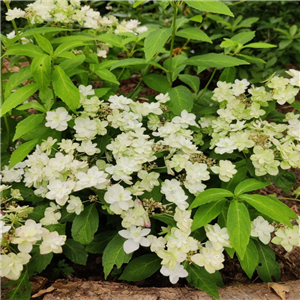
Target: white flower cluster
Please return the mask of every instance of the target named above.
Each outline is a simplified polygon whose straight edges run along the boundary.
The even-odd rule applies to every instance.
[[[268,174],[275,176],[279,172],[278,167],[285,169],[293,167],[296,168],[300,167],[300,158],[299,154],[300,148],[300,124],[299,115],[292,113],[287,113],[283,124],[271,122],[261,119],[266,112],[263,108],[267,106],[269,102],[273,101],[281,105],[286,102],[293,103],[298,92],[300,83],[299,76],[300,72],[295,70],[289,70],[287,73],[293,77],[290,79],[276,76],[270,79],[267,83],[267,90],[264,86],[258,87],[252,86],[248,88],[250,84],[247,80],[235,80],[235,83],[218,82],[217,87],[213,92],[212,100],[219,102],[218,117],[209,116],[200,118],[199,123],[203,132],[211,136],[210,148],[219,154],[229,153],[230,154],[236,150],[246,153],[253,153],[250,157],[254,167],[256,176],[262,176]],[[212,171],[219,174],[221,180],[226,181],[227,176],[222,165],[225,167],[225,163],[220,161],[220,168],[213,167]],[[230,162],[226,162],[226,170],[231,173],[231,169]]]
[[[57,253],[62,253],[62,247],[65,243],[66,239],[66,235],[59,235],[57,231],[50,232],[48,229],[44,228],[42,223],[37,223],[33,220],[29,219],[26,220],[24,225],[21,225],[28,214],[32,212],[33,208],[26,206],[15,205],[5,205],[0,216],[1,251],[0,262],[1,276],[5,277],[11,280],[17,280],[19,277],[23,269],[23,265],[27,264],[31,258],[30,252],[32,251],[34,245],[39,245],[40,254]],[[12,189],[10,191],[12,198],[22,200],[20,196],[20,191]],[[12,244],[16,244],[19,251],[18,253],[8,251],[12,248]],[[8,204],[8,199],[4,197],[4,202]],[[8,189],[9,185],[5,188]]]
[[[148,30],[146,26],[139,26],[140,22],[136,20],[124,21],[120,23],[116,17],[112,15],[102,17],[99,12],[94,10],[87,5],[81,7],[80,0],[73,0],[69,1],[65,0],[36,0],[36,1],[27,5],[24,11],[18,8],[9,9],[6,15],[6,20],[11,21],[18,18],[25,18],[32,24],[41,24],[45,22],[51,22],[67,24],[72,24],[76,22],[85,28],[91,28],[99,31],[105,28],[105,31],[118,33],[123,32],[130,32],[135,34],[139,34]]]

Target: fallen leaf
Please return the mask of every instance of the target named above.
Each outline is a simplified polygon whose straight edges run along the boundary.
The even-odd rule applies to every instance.
[[[286,293],[289,292],[289,288],[288,287],[281,284],[275,283],[268,283],[268,287],[271,289],[273,289],[276,293],[282,300],[286,300]]]
[[[49,293],[55,290],[56,290],[56,288],[52,286],[48,287],[47,289],[41,290],[37,293],[31,296],[31,298],[37,298],[47,293]]]

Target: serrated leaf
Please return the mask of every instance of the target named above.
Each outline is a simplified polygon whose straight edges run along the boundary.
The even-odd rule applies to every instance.
[[[4,98],[6,98],[11,94],[12,90],[16,88],[19,85],[31,77],[32,77],[31,71],[31,67],[29,66],[25,66],[20,69],[19,72],[13,73],[9,78],[5,86],[5,89]]]
[[[270,181],[264,182],[262,182],[253,178],[249,179],[247,179],[239,183],[236,187],[234,191],[234,193],[237,197],[238,196],[247,192],[257,190],[268,186],[272,183]]]
[[[236,251],[240,258],[243,259],[249,242],[251,229],[251,222],[248,210],[245,204],[239,202],[233,199],[230,203],[227,215],[227,228],[231,244]]]
[[[51,55],[53,54],[53,48],[49,40],[36,33],[33,34],[37,42],[42,49],[46,52]]]
[[[13,285],[13,289],[10,290],[4,294],[5,293],[2,293],[3,299],[5,295],[5,299],[10,300],[23,299],[25,300],[30,299],[31,293],[31,287],[29,279],[28,269],[24,268],[20,276],[17,280],[12,280],[2,286],[4,288],[2,289],[8,288]]]
[[[143,79],[144,83],[149,87],[152,89],[161,93],[167,93],[170,87],[170,85],[167,79],[167,77],[159,74],[148,74],[143,77]]]
[[[245,201],[255,208],[258,211],[266,215],[276,221],[280,222],[289,226],[292,227],[290,220],[290,219],[294,219],[297,218],[296,214],[286,205],[280,201],[278,199],[256,194],[244,194],[239,197],[240,199]]]
[[[131,259],[132,253],[130,254],[126,254],[123,248],[123,245],[125,241],[124,237],[123,239],[119,234],[116,234],[104,250],[102,258],[102,263],[104,270],[105,279],[107,279],[107,277],[115,265],[119,268],[121,267],[123,263],[127,263]]]
[[[187,87],[183,86],[177,86],[177,87],[169,89],[168,91],[170,99],[167,104],[170,109],[174,114],[179,116],[183,110],[189,111],[190,113],[192,109],[194,104],[194,97],[190,90]]]
[[[46,110],[44,106],[37,102],[32,102],[34,101],[30,102],[29,102],[17,107],[16,109],[19,110],[23,110],[34,109],[41,112],[46,112]]]
[[[260,42],[256,42],[258,43],[251,43],[244,46],[243,48],[273,48],[278,46],[272,44]]]
[[[20,88],[9,96],[2,105],[1,110],[1,116],[2,116],[9,111],[16,107],[20,104],[25,101],[38,90],[38,86],[39,87],[37,83],[34,83]]]
[[[45,53],[41,48],[35,45],[31,44],[16,44],[7,50],[4,55],[6,56],[11,55],[19,55],[32,57],[36,57],[42,55],[46,54]]]
[[[84,208],[84,211],[82,212],[74,218],[71,231],[73,239],[78,242],[84,245],[86,245],[90,243],[94,239],[94,235],[98,228],[99,222],[99,217],[98,212],[94,204],[90,204]]]
[[[159,29],[155,31],[150,33],[146,38],[144,44],[144,48],[146,60],[148,61],[153,58],[153,57],[157,52],[161,52],[164,48],[163,48],[166,42],[171,35],[172,31],[172,28],[165,28],[163,29]]]
[[[53,256],[53,254],[52,252],[47,254],[40,254],[40,251],[39,246],[33,246],[33,249],[30,254],[31,256],[31,258],[28,264],[28,267],[29,275],[33,277],[34,273],[40,273],[49,265],[52,260]]]
[[[185,268],[188,272],[189,274],[187,278],[186,278],[189,283],[190,284],[196,288],[206,292],[208,294],[216,299],[220,299],[216,282],[205,269],[198,266],[193,263],[191,264],[185,263]]]
[[[58,56],[58,55],[71,49],[76,48],[80,46],[84,46],[83,42],[81,41],[76,40],[74,41],[68,41],[64,42],[61,44],[55,49],[54,56]]]
[[[111,33],[104,33],[106,34],[99,35],[95,38],[98,40],[102,42],[107,43],[114,47],[120,48],[124,48],[124,46],[122,42],[122,38],[115,34]],[[125,49],[127,50],[126,47]]]
[[[99,77],[105,81],[111,82],[115,84],[120,85],[120,84],[116,77],[113,73],[106,69],[98,69],[100,70],[96,70],[95,72]]]
[[[83,245],[77,242],[72,239],[67,239],[64,245],[63,246],[63,252],[65,256],[73,262],[77,264],[84,265],[86,265],[88,254],[85,250]]]
[[[53,74],[53,87],[56,94],[59,97],[66,103],[71,110],[75,112],[79,105],[80,96],[79,91],[68,76],[66,74],[60,66],[56,66],[54,71]]]
[[[223,208],[226,202],[226,199],[221,199],[215,202],[207,203],[198,208],[193,218],[193,222],[192,224],[191,231],[193,231],[208,224],[208,223],[214,219],[219,215]]]
[[[176,226],[176,222],[173,217],[173,216],[168,214],[162,213],[160,214],[156,214],[151,216],[151,218],[156,219],[165,223],[166,224],[171,226],[174,227]]]
[[[234,67],[226,67],[222,72],[219,78],[219,81],[221,81],[229,83],[233,83],[236,77],[236,68]]]
[[[31,69],[32,75],[35,81],[38,83],[41,90],[46,89],[49,85],[51,81],[51,57],[48,55],[44,55],[36,57],[32,60],[31,66]]]
[[[39,124],[43,122],[44,118],[44,115],[42,114],[34,114],[29,116],[17,124],[16,129],[15,136],[14,134],[13,141],[14,141],[21,137],[26,133],[37,127],[38,127]]]
[[[238,57],[244,58],[246,60],[252,63],[260,63],[265,64],[266,62],[262,59],[252,56],[242,54],[238,54]]]
[[[255,31],[244,31],[246,32],[242,32],[237,34],[232,37],[231,36],[231,40],[235,41],[243,45],[252,40],[255,36]]]
[[[92,242],[87,245],[85,249],[86,251],[90,253],[97,254],[99,253],[102,254],[104,250],[107,245],[111,240],[117,232],[114,230],[109,230],[111,231],[106,231],[96,235],[95,236]]]
[[[257,272],[262,280],[266,282],[272,282],[274,277],[277,281],[279,281],[281,274],[281,269],[279,264],[276,260],[275,254],[273,250],[268,246],[263,244],[260,242],[255,241],[255,245],[256,245],[259,257],[259,263],[257,267],[256,268]]]
[[[119,280],[134,281],[138,281],[143,280],[149,277],[155,273],[161,266],[161,259],[155,254],[146,254],[130,261],[129,263],[125,268],[122,274],[119,278]]]
[[[187,74],[181,74],[180,76],[179,74],[179,79],[190,87],[195,91],[193,92],[198,92],[200,87],[200,78],[196,76]]]
[[[30,152],[36,145],[38,143],[38,139],[34,139],[34,140],[29,141],[22,144],[15,150],[13,152],[11,155],[10,161],[9,168],[11,168],[17,164],[17,163],[22,161]]]
[[[243,269],[249,278],[251,279],[256,268],[259,262],[259,257],[257,249],[253,241],[250,239],[243,259],[240,258],[238,254],[238,257],[239,261]]]
[[[179,30],[176,34],[176,36],[182,37],[188,39],[207,42],[212,43],[211,39],[207,36],[208,35],[201,30],[201,29],[193,27],[188,27],[190,28],[186,28]]]
[[[192,7],[201,11],[208,12],[216,13],[220,14],[224,14],[232,17],[234,16],[233,14],[227,6],[227,5],[220,1],[216,0],[203,1],[197,0],[199,1],[185,1],[185,2],[188,6]]]
[[[208,189],[198,195],[192,203],[189,208],[190,209],[197,207],[204,204],[220,200],[221,199],[234,196],[233,193],[227,190],[219,188],[210,188],[212,189]]]
[[[234,57],[223,54],[209,53],[211,54],[197,55],[192,57],[188,59],[183,63],[186,65],[193,65],[205,68],[211,67],[212,68],[220,68],[236,66],[241,65],[245,65],[250,64],[244,60],[241,60]]]

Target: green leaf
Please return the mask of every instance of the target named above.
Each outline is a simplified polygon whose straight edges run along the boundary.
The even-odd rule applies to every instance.
[[[279,44],[279,49],[284,49],[288,47],[289,45],[293,43],[293,40],[291,39],[284,39],[286,40],[281,40]]]
[[[63,69],[67,76],[72,77],[73,75],[74,69],[83,63],[86,57],[82,54],[77,56],[73,59],[67,59],[60,63],[60,67]]]
[[[63,247],[63,252],[65,256],[73,262],[80,265],[86,265],[88,254],[85,250],[83,245],[77,242],[72,239],[67,239],[64,246]]]
[[[122,42],[122,38],[119,36],[115,34],[111,33],[107,33],[100,35],[96,36],[96,39],[102,42],[107,43],[114,47],[126,49],[127,50],[124,46]]]
[[[148,61],[153,58],[154,55],[159,52],[162,52],[164,46],[166,42],[171,35],[172,31],[172,28],[166,28],[162,29],[159,29],[155,31],[150,33],[146,38],[144,44],[144,48],[146,60]]]
[[[39,34],[52,33],[66,31],[73,31],[73,29],[68,29],[57,27],[42,27],[38,28],[30,29],[24,32],[20,37],[26,37],[31,36],[35,34]],[[64,36],[63,38],[65,38]]]
[[[259,263],[257,267],[256,268],[258,274],[263,281],[268,282],[272,282],[274,277],[278,282],[280,279],[281,273],[281,269],[279,264],[276,260],[275,254],[273,250],[267,245],[264,245],[263,243],[255,241],[259,257]]]
[[[186,263],[184,263],[185,268],[188,272],[189,274],[187,278],[188,283],[196,288],[204,291],[216,299],[220,299],[218,291],[218,288],[215,280],[213,280],[211,274],[208,273],[205,269],[198,266],[193,263],[192,264]]]
[[[200,23],[202,23],[203,19],[203,16],[201,15],[195,15],[197,16],[192,16],[194,17],[190,18],[190,21],[194,21]]]
[[[233,199],[230,203],[227,215],[227,228],[231,244],[241,259],[244,259],[245,254],[250,237],[251,227],[251,222],[248,210],[245,204],[239,202]]]
[[[94,235],[98,228],[99,223],[99,219],[98,212],[94,204],[91,204],[85,207],[83,212],[75,217],[73,222],[71,231],[73,239],[78,242],[84,245],[86,245],[90,243],[94,239]]]
[[[233,193],[227,190],[219,188],[210,188],[212,189],[208,189],[198,195],[192,203],[189,208],[190,209],[197,207],[204,204],[220,200],[221,199],[228,197],[232,197],[234,196]]]
[[[259,181],[253,178],[249,179],[247,179],[239,183],[236,187],[234,191],[234,193],[237,197],[238,196],[247,192],[257,190],[268,186],[272,183],[270,181],[264,182]]]
[[[232,38],[231,36],[231,40],[235,41],[243,45],[252,40],[255,36],[255,31],[245,31],[240,33],[239,33],[235,35]]]
[[[297,181],[294,172],[289,171],[280,169],[279,173],[275,176],[270,176],[270,180],[278,187],[280,187],[284,192],[288,194],[294,185]]]
[[[59,45],[56,49],[54,53],[54,56],[58,56],[60,54],[69,50],[70,49],[76,48],[80,46],[84,46],[83,42],[81,41],[76,40],[74,41],[67,41]]]
[[[42,49],[47,53],[51,55],[53,54],[53,48],[49,40],[36,33],[34,33],[34,36],[37,42]]]
[[[18,89],[17,91],[13,93],[6,99],[1,108],[1,116],[2,116],[9,111],[16,107],[20,104],[25,101],[38,90],[39,87],[37,83],[32,83],[34,84],[27,85]]]
[[[144,0],[136,0],[135,2],[134,0],[133,8],[135,8],[139,6],[140,5],[146,1]]]
[[[17,107],[16,109],[19,110],[24,110],[33,109],[37,110],[41,112],[45,112],[47,111],[44,106],[37,102],[31,101],[33,102],[29,102]]]
[[[93,90],[95,91],[95,95],[99,98],[100,98],[108,93],[111,89],[109,88],[101,88]]]
[[[53,87],[56,94],[59,97],[66,103],[71,110],[75,112],[79,105],[80,96],[79,91],[68,76],[66,74],[60,66],[56,66],[54,71],[53,74]]]
[[[44,115],[42,114],[34,114],[29,116],[17,124],[15,135],[14,134],[13,141],[14,141],[21,137],[27,132],[32,130],[37,127],[38,127],[39,124],[43,122],[44,118]]]
[[[266,62],[262,59],[252,56],[242,54],[238,54],[238,56],[252,63],[256,63],[265,64]]]
[[[238,254],[238,257],[239,261],[241,265],[241,266],[249,278],[251,279],[256,268],[259,262],[259,257],[257,249],[254,242],[250,239],[243,259],[240,258]]]
[[[193,231],[208,224],[208,223],[214,219],[219,215],[223,208],[226,202],[226,199],[221,199],[215,202],[207,203],[198,208],[193,218],[193,221],[191,229]]]
[[[297,109],[299,112],[300,110],[300,103],[296,101],[292,102],[294,103],[290,103],[290,105]]]
[[[194,102],[193,98],[194,98],[193,94],[191,92],[187,87],[183,86],[177,86],[177,87],[169,89],[168,91],[170,99],[168,102],[168,106],[172,112],[176,115],[181,115],[181,112],[184,110],[191,112]]]
[[[32,60],[31,66],[31,69],[32,75],[34,79],[38,84],[41,90],[46,89],[49,85],[51,81],[51,57],[48,55],[44,55],[36,57]]]
[[[119,234],[116,234],[113,238],[108,244],[103,253],[102,259],[102,263],[104,270],[105,279],[107,279],[107,277],[115,265],[119,268],[121,267],[123,263],[128,263],[131,258],[132,254],[126,254],[123,248],[123,245],[125,241],[124,237],[123,239]]]
[[[172,215],[163,213],[159,214],[156,214],[151,216],[151,218],[156,219],[165,223],[166,224],[171,226],[174,227],[176,226],[176,223]]]
[[[65,42],[70,42],[79,41],[84,42],[93,41],[97,39],[96,37],[87,35],[76,34],[76,35],[63,36],[61,37],[55,38],[51,40],[51,44],[61,44]]]
[[[201,29],[193,27],[190,27],[182,29],[176,33],[176,36],[182,37],[188,39],[194,40],[207,42],[212,43],[211,39],[207,36],[208,35],[201,30]]]
[[[224,14],[229,16],[234,17],[233,13],[230,10],[227,5],[226,5],[222,2],[217,0],[213,0],[205,1],[197,0],[199,1],[185,1],[185,2],[188,6],[192,7],[201,11],[208,12],[216,13],[220,14]]]
[[[237,172],[229,182],[222,182],[222,183],[221,187],[228,190],[233,192],[235,188],[241,181],[246,179],[247,177],[246,175],[248,171],[247,165],[245,164],[245,160],[238,162],[236,165]]]
[[[196,76],[192,75],[185,74],[181,74],[180,76],[179,74],[179,79],[190,87],[195,91],[193,92],[198,92],[200,87],[200,78]]]
[[[52,260],[53,256],[53,254],[52,252],[47,254],[40,254],[40,251],[39,246],[34,245],[33,248],[33,249],[30,254],[31,256],[31,258],[28,264],[29,275],[33,277],[34,273],[40,273],[49,265]]]
[[[181,27],[190,21],[188,20],[190,19],[188,19],[184,17],[176,19],[175,30],[176,31]]]
[[[92,242],[86,246],[85,250],[90,253],[97,254],[102,254],[104,250],[107,245],[111,240],[117,232],[114,230],[109,230],[96,235],[95,236]]]
[[[244,20],[240,22],[238,26],[236,26],[236,28],[249,27],[251,27],[253,23],[257,22],[260,19],[256,17],[249,17],[251,18],[244,19]]]
[[[148,74],[143,77],[143,80],[146,85],[152,89],[161,93],[167,93],[170,87],[170,85],[167,79],[167,77],[159,74],[154,74]]]
[[[278,46],[276,45],[270,44],[268,43],[258,42],[256,43],[251,43],[244,46],[243,48],[273,48]]]
[[[31,67],[29,66],[25,66],[20,69],[19,72],[13,73],[9,78],[5,86],[5,90],[4,97],[5,99],[11,94],[12,90],[31,77],[32,77],[31,71]]]
[[[226,67],[222,72],[219,78],[219,81],[221,81],[229,83],[233,83],[236,77],[236,68],[234,67]]]
[[[161,65],[155,62],[151,61],[146,61],[145,59],[135,58],[129,58],[127,59],[123,59],[119,61],[113,63],[110,70],[112,70],[120,67],[124,68],[124,67],[140,65],[150,65],[148,64],[155,66],[160,69],[165,70]],[[98,70],[96,69],[94,72],[95,72]],[[100,66],[101,66],[101,64],[97,65]]]
[[[119,278],[119,280],[134,281],[138,281],[143,280],[149,277],[155,273],[161,266],[161,259],[155,254],[147,254],[132,260],[125,268],[122,274]]]
[[[111,82],[115,84],[120,85],[120,84],[116,77],[113,73],[106,69],[99,69],[101,70],[96,70],[95,72],[99,77],[105,81]]]
[[[6,56],[9,55],[18,55],[23,56],[36,57],[42,55],[46,54],[45,53],[41,48],[35,45],[31,44],[16,44],[7,50],[4,55]]]
[[[58,57],[69,59],[76,59],[76,55],[75,55],[71,52],[65,51],[63,52],[62,52],[56,55]]]
[[[188,59],[183,63],[186,65],[193,65],[205,68],[211,67],[212,68],[218,68],[231,67],[241,65],[245,65],[250,64],[244,60],[241,60],[234,57],[223,54],[209,53],[211,54],[197,55],[192,57]]]
[[[290,220],[291,219],[297,218],[296,214],[286,205],[277,199],[261,195],[253,194],[244,194],[239,197],[240,199],[245,201],[255,208],[258,211],[266,215],[276,221],[280,222],[289,226],[292,227]]]
[[[22,161],[30,152],[36,145],[38,143],[38,139],[34,139],[34,140],[29,141],[22,144],[15,150],[13,152],[11,155],[10,161],[9,168],[11,168],[17,164],[17,163]]]
[[[3,299],[5,295],[5,299],[10,300],[15,300],[20,299],[29,300],[31,295],[31,287],[29,279],[28,269],[24,268],[20,276],[17,280],[12,280],[2,286],[3,289],[9,288],[10,286],[14,287],[4,294],[2,293]]]

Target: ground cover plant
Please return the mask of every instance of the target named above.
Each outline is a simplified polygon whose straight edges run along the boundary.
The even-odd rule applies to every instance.
[[[254,56],[239,53],[245,48],[265,49],[277,47],[263,41],[252,44],[253,32],[245,31],[223,40],[219,46],[225,52],[185,53],[177,49],[191,40],[197,41],[197,51],[206,43],[213,44],[213,40],[199,27],[206,13],[216,20],[220,15],[235,18],[230,9],[221,1],[165,1],[154,4],[172,11],[172,22],[142,24],[136,19],[120,19],[113,14],[103,15],[80,1],[47,1],[39,0],[27,5],[26,9],[10,8],[10,1],[5,1],[7,8],[6,19],[13,22],[14,31],[2,37],[2,58],[13,66],[24,65],[18,73],[8,72],[2,77],[2,164],[1,177],[2,203],[1,226],[2,232],[1,275],[11,280],[4,287],[16,287],[4,295],[4,299],[30,299],[30,277],[43,271],[51,263],[54,254],[64,253],[65,259],[84,266],[89,254],[101,254],[105,278],[114,273],[121,280],[136,282],[159,272],[175,284],[181,279],[219,299],[217,287],[222,285],[220,271],[224,266],[225,252],[231,257],[236,256],[249,279],[256,271],[263,281],[280,280],[280,267],[268,243],[280,244],[288,251],[299,245],[299,216],[274,196],[263,196],[252,192],[273,183],[289,192],[296,181],[291,168],[300,168],[299,104],[295,99],[300,87],[300,71],[288,69],[283,77],[274,74],[262,83],[254,85],[244,78],[235,78],[239,66],[251,65]],[[120,95],[120,81],[136,77],[138,81],[131,94]],[[200,74],[211,68],[211,76],[204,87],[200,88]],[[286,114],[276,112],[276,107],[287,103],[293,107],[293,111]],[[72,271],[63,259],[56,267],[58,273]],[[29,24],[20,30],[14,21],[19,18],[26,18]],[[145,84],[157,93],[140,96]],[[216,73],[220,77],[212,91],[207,89]],[[196,13],[190,18],[180,13],[188,9]],[[136,0],[134,7],[149,4]],[[293,191],[295,198],[299,196],[299,189]]]

